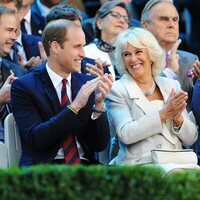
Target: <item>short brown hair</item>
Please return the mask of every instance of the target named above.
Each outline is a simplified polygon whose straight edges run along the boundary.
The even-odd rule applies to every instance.
[[[50,46],[53,41],[55,41],[59,43],[62,49],[63,47],[63,45],[66,40],[66,38],[67,30],[72,27],[76,27],[80,28],[81,27],[77,25],[71,21],[64,19],[57,19],[59,20],[52,21],[47,24],[43,32],[42,36],[42,40],[44,47],[45,51],[48,57],[50,54]]]

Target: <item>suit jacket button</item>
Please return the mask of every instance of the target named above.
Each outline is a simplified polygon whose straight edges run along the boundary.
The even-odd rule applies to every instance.
[[[157,148],[161,148],[162,145],[161,144],[157,144],[156,146]]]

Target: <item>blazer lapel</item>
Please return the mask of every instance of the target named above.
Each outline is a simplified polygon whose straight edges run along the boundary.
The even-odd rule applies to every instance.
[[[163,81],[163,77],[157,76],[155,77],[155,81],[161,92],[164,100],[164,103],[166,103],[171,92],[171,90],[167,84],[166,81]]]
[[[76,76],[73,72],[71,75],[71,88],[72,96],[72,100],[74,100],[77,95],[77,94],[79,91],[82,85],[81,84],[79,80],[79,78],[78,80]]]
[[[10,72],[10,66],[6,65],[2,59],[1,69],[3,82],[5,82],[8,77],[11,73]]]
[[[133,78],[127,73],[122,76],[121,80],[131,100],[132,98],[133,100],[144,113],[147,113],[152,112],[152,107],[150,105],[149,101],[144,95],[139,87]]]
[[[40,69],[42,85],[44,90],[50,101],[52,107],[55,111],[57,113],[62,109],[55,89],[51,80],[47,72],[45,65]]]
[[[139,87],[132,77],[127,73],[122,76],[121,80],[124,86],[125,87],[130,98],[131,99],[133,99],[135,103],[139,106],[141,110],[145,113],[153,112],[152,111],[149,101],[144,95]],[[163,96],[164,102],[166,103],[171,92],[171,90],[166,83],[166,81],[163,81],[163,77],[161,77],[157,76],[156,78],[155,76],[155,81],[161,92]]]

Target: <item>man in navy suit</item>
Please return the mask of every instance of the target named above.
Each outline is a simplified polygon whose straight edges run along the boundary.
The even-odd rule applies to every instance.
[[[0,5],[0,36],[1,34],[0,41],[0,141],[4,141],[4,137],[3,120],[4,119],[6,115],[4,115],[3,110],[3,109],[6,105],[7,109],[7,115],[9,111],[9,107],[5,104],[9,104],[10,100],[10,90],[12,81],[18,77],[23,75],[27,72],[26,71],[13,63],[8,61],[7,60],[2,57],[4,57],[9,53],[12,45],[16,39],[17,37],[16,33],[17,29],[17,22],[16,17],[14,11],[4,7],[4,6]]]
[[[30,8],[32,3],[35,1],[33,0],[23,0],[23,5],[22,9],[23,13],[23,20],[21,22],[21,31],[28,34],[33,35],[42,36],[42,33],[45,27],[45,18],[41,15],[38,13],[33,12]]]
[[[109,129],[107,117],[105,111],[104,100],[111,88],[113,81],[111,75],[106,74],[96,78],[80,73],[81,61],[84,56],[84,51],[83,47],[85,43],[85,37],[81,27],[74,23],[64,19],[60,19],[48,23],[43,33],[43,44],[48,58],[47,63],[38,68],[25,76],[14,81],[11,90],[11,100],[13,108],[13,113],[19,129],[22,145],[22,155],[20,165],[26,166],[41,163],[64,163],[63,143],[68,140],[69,136],[73,135],[76,139],[78,151],[81,162],[89,164],[94,162],[94,153],[104,150],[109,140]],[[61,107],[62,99],[61,91],[63,78],[67,80],[67,92],[70,103],[66,107]]]
[[[16,19],[18,20],[18,37],[15,43],[15,45],[17,49],[20,53],[17,54],[19,54],[18,59],[14,59],[14,49],[12,48],[10,53],[6,58],[7,60],[11,60],[10,61],[20,65],[23,67],[29,66],[29,67],[37,65],[41,63],[42,61],[40,58],[40,53],[38,45],[38,42],[41,41],[41,37],[36,36],[32,35],[25,34],[20,31],[20,23],[22,19],[22,0],[15,0],[11,2],[9,1],[2,1],[0,0],[0,4],[1,2],[4,6],[9,8],[15,11],[16,15]]]

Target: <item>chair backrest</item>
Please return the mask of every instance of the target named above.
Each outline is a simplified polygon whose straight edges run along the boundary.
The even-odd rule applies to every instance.
[[[0,142],[0,168],[8,168],[8,153],[6,145],[2,142]]]
[[[18,129],[16,122],[12,113],[6,117],[6,118],[4,122],[5,141],[5,144],[8,150],[8,166],[10,167],[16,165],[18,166],[21,155],[22,150],[21,149],[21,142]]]

